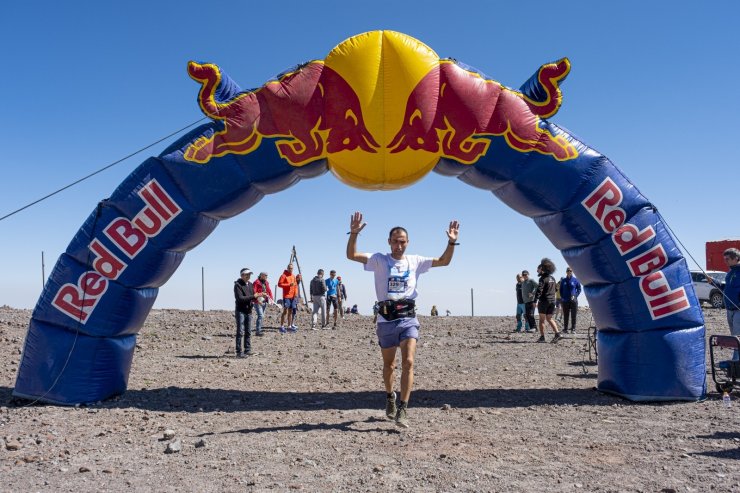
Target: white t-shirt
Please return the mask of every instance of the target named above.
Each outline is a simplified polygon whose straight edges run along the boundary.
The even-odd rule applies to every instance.
[[[386,300],[415,299],[418,295],[416,285],[418,276],[428,271],[432,267],[433,258],[414,255],[406,255],[400,260],[396,260],[389,254],[375,253],[368,260],[364,267],[365,270],[374,272],[375,280],[375,285],[377,300],[381,301]]]

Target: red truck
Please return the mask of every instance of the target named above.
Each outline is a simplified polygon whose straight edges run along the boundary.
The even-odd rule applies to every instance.
[[[740,249],[740,239],[730,239],[726,240],[722,240],[706,242],[706,271],[718,271],[727,272],[728,270],[723,258],[723,252],[729,248],[736,248]]]

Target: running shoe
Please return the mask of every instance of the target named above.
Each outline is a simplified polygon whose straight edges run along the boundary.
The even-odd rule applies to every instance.
[[[538,338],[536,342],[541,343],[547,342],[546,341],[544,335]]]
[[[559,332],[555,334],[555,335],[551,341],[551,343],[555,343],[562,339],[563,337],[561,333]]]
[[[403,428],[409,428],[409,422],[406,407],[402,407],[404,406],[398,408],[396,413],[395,420],[397,426]]]
[[[395,419],[397,410],[396,403],[396,393],[392,391],[392,397],[387,397],[386,408],[386,417],[391,420]]]
[[[282,325],[279,329],[279,331],[281,334],[285,334],[287,331],[285,327],[283,326]]]

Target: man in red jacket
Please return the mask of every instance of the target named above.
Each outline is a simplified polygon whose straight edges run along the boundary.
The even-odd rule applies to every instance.
[[[263,336],[264,332],[262,326],[265,308],[269,304],[274,303],[273,294],[267,279],[268,275],[266,272],[261,272],[257,280],[253,284],[255,299],[253,303],[257,316],[255,327],[255,332],[257,336]]]
[[[283,310],[281,316],[281,322],[280,333],[284,334],[289,330],[292,332],[296,332],[298,328],[294,323],[293,316],[293,311],[297,306],[297,298],[298,290],[296,277],[293,274],[293,264],[288,264],[287,268],[280,277],[278,283],[278,287],[282,288],[283,292]],[[288,326],[286,329],[285,321],[287,315]]]

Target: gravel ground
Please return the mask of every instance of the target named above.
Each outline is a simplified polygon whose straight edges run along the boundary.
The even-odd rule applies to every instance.
[[[416,363],[416,382],[409,409],[411,427],[404,431],[385,419],[381,359],[370,317],[348,315],[337,330],[306,331],[306,314],[300,314],[301,331],[281,336],[275,329],[277,311],[269,312],[267,336],[253,339],[254,356],[236,360],[233,347],[233,313],[224,311],[153,310],[141,332],[126,394],[88,407],[28,406],[13,400],[11,394],[30,311],[0,306],[0,491],[393,491],[740,491],[740,401],[725,409],[708,372],[709,396],[703,403],[638,404],[594,391],[597,368],[586,353],[589,312],[581,311],[578,333],[556,344],[535,344],[533,334],[512,334],[513,317],[423,317]],[[727,333],[724,311],[706,310],[708,333]]]

